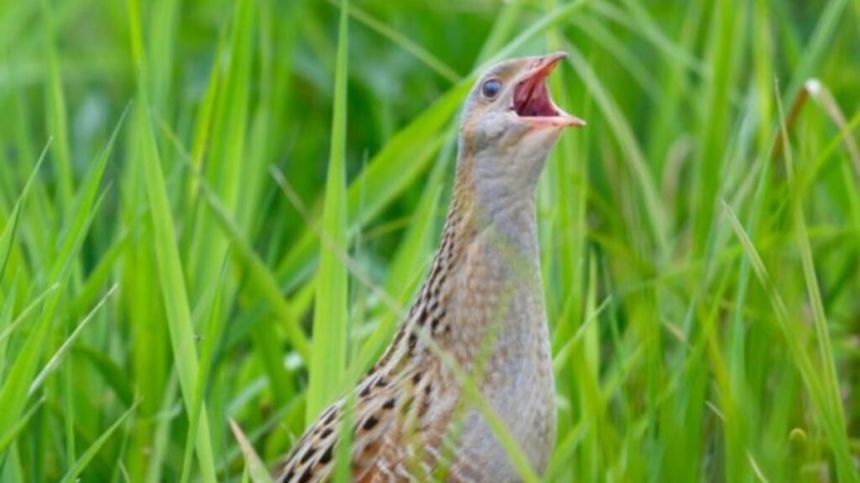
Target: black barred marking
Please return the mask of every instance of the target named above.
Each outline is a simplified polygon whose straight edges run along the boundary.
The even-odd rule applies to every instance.
[[[300,464],[304,464],[305,463],[313,456],[316,451],[316,447],[310,446],[305,452],[301,458],[300,460]]]
[[[407,318],[397,331],[390,345],[354,390],[358,398],[357,403],[365,412],[353,421],[357,442],[362,442],[352,450],[364,448],[349,461],[355,475],[364,470],[364,456],[375,459],[379,457],[381,431],[391,424],[398,425],[397,417],[415,413],[420,415],[422,420],[430,413],[437,387],[444,388],[431,383],[434,379],[432,369],[422,363],[424,354],[429,354],[429,349],[420,337],[429,335],[447,339],[440,331],[452,332],[453,326],[447,315],[447,307],[457,295],[452,284],[457,277],[456,263],[466,255],[454,251],[461,243],[457,233],[463,232],[462,217],[450,212],[439,249],[415,301],[410,308]],[[292,465],[286,467],[286,481],[295,482],[325,481],[331,477],[334,450],[338,448],[337,424],[343,407],[341,402],[329,407],[321,416],[317,424],[291,455]]]
[[[421,418],[426,415],[429,410],[431,401],[432,383],[428,383],[424,388],[424,396],[421,400],[421,402],[418,413]]]
[[[331,446],[330,444],[322,454],[319,461],[319,464],[324,465],[329,463],[330,462],[332,458],[332,454],[333,444]]]
[[[422,416],[426,415],[429,410],[430,403],[430,399],[428,398],[424,398],[421,402],[421,404],[418,413],[419,417],[424,417]]]
[[[431,333],[436,332],[437,329],[442,320],[444,319],[447,314],[446,308],[442,307],[433,319],[431,323]]]
[[[293,478],[294,474],[294,470],[290,469],[281,481],[283,482],[281,483],[289,483],[289,481]]]
[[[440,264],[437,259],[432,265],[431,272],[429,279],[431,281],[436,277],[441,269],[441,264]]]
[[[326,426],[331,424],[334,420],[336,416],[337,412],[335,408],[336,407],[332,407],[328,415],[325,419],[323,423]]]
[[[366,430],[364,431],[368,431],[370,430],[378,423],[378,419],[375,416],[371,415],[363,422],[362,429]]]

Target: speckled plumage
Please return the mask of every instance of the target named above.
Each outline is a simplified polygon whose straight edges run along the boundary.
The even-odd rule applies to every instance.
[[[511,462],[476,408],[465,401],[460,381],[439,356],[444,353],[477,382],[482,395],[506,425],[535,470],[544,470],[555,438],[554,383],[541,285],[533,190],[547,154],[564,126],[582,122],[556,109],[557,125],[546,125],[547,114],[535,129],[520,113],[533,100],[516,103],[517,88],[532,77],[548,75],[560,55],[509,60],[493,67],[480,79],[465,106],[461,128],[455,187],[440,245],[419,295],[387,351],[355,388],[351,470],[354,482],[370,482],[443,480],[506,482],[519,480]],[[277,480],[285,482],[326,482],[332,473],[344,399],[330,406],[292,449]],[[486,99],[480,88],[488,78],[511,85],[502,93],[511,99],[507,110],[502,97]]]

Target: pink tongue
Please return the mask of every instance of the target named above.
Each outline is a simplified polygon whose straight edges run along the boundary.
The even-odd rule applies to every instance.
[[[554,110],[549,103],[548,94],[546,90],[546,86],[543,82],[543,78],[539,80],[533,81],[532,85],[525,89],[526,97],[521,104],[520,115],[529,117],[544,116],[550,116],[554,115]]]

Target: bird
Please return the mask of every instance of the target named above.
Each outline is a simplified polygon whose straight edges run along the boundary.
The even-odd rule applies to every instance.
[[[479,394],[506,427],[536,473],[544,472],[555,440],[555,393],[547,319],[542,290],[535,201],[537,183],[547,158],[565,128],[584,126],[583,120],[560,109],[551,98],[545,80],[567,54],[558,52],[546,55],[512,58],[496,63],[480,75],[467,96],[461,113],[454,186],[438,249],[416,299],[387,349],[349,394],[324,410],[284,459],[275,481],[293,483],[330,481],[333,477],[342,421],[349,416],[354,431],[348,440],[349,470],[352,480],[360,483],[405,481],[512,482],[521,478],[483,413],[467,397],[464,377],[471,377]]]

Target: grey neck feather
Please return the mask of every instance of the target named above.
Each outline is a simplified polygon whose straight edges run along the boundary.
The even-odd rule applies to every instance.
[[[506,160],[496,158],[487,160],[478,158],[475,164],[474,183],[475,207],[480,230],[489,228],[496,232],[503,242],[509,242],[524,256],[537,259],[538,254],[536,231],[535,192],[538,177],[544,159]]]

